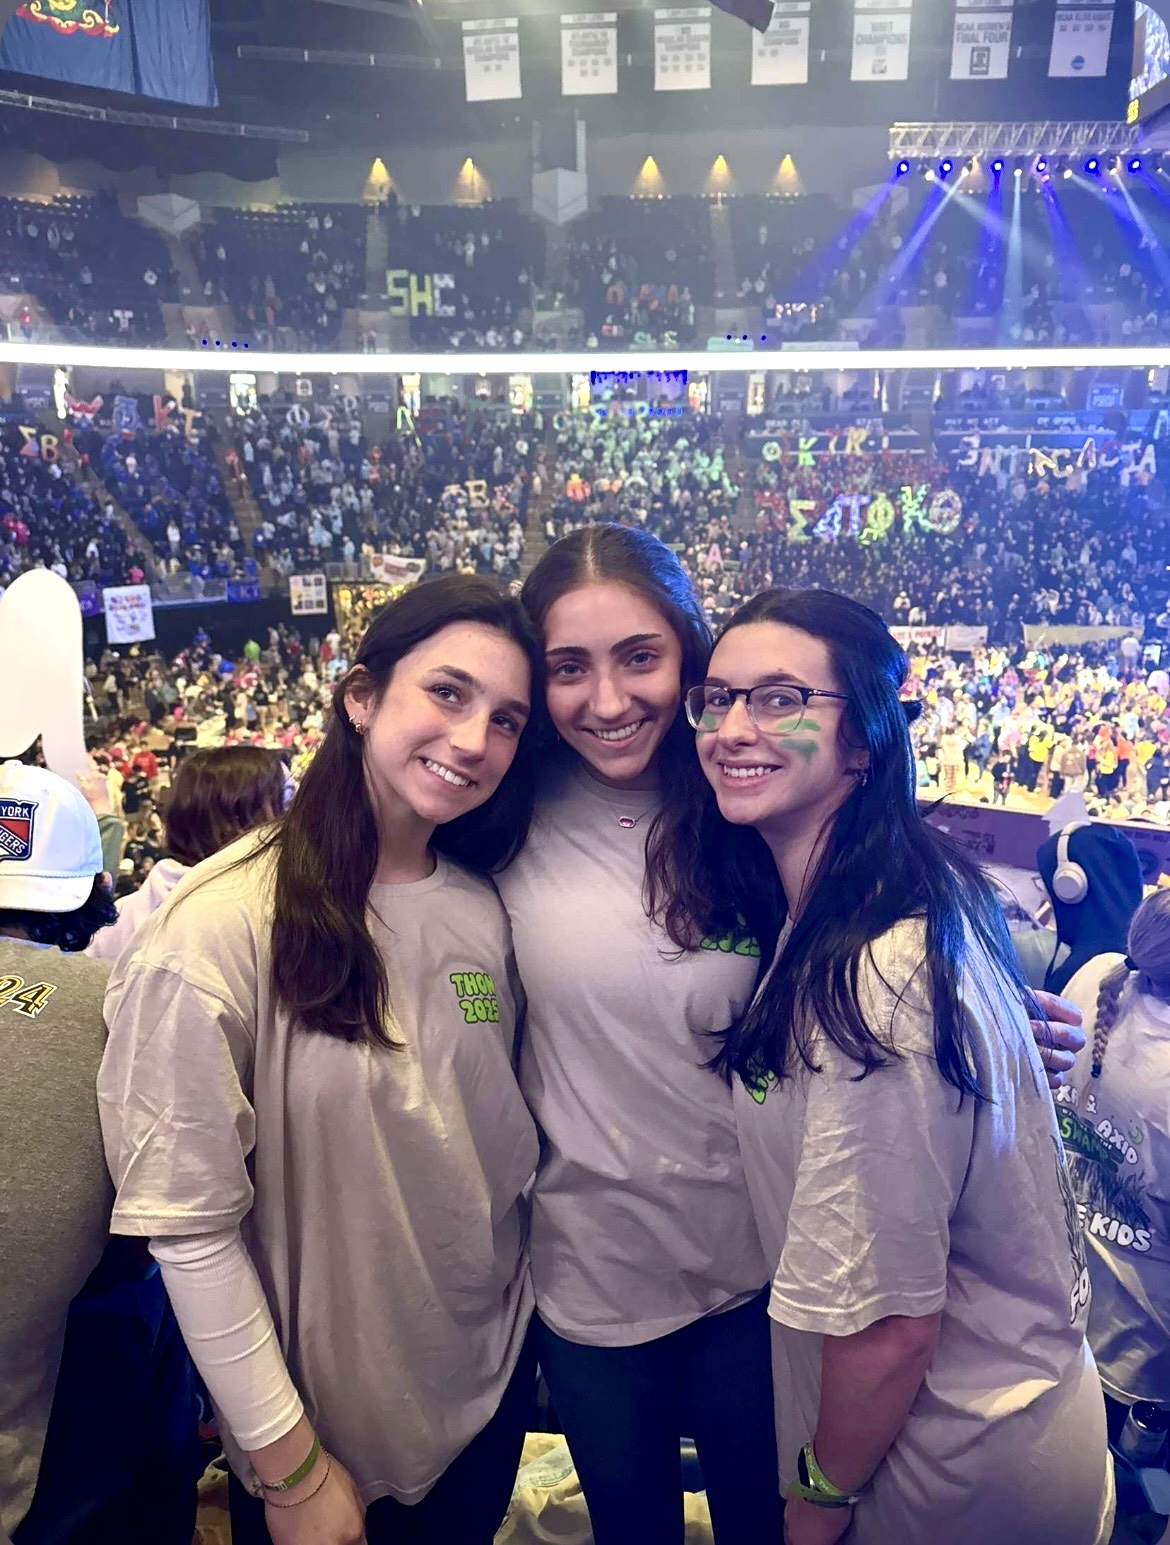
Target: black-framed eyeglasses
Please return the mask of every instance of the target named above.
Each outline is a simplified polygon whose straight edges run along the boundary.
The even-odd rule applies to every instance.
[[[689,688],[685,700],[685,710],[691,727],[701,733],[713,732],[719,728],[737,698],[743,697],[751,721],[761,732],[771,734],[790,732],[800,727],[811,698],[819,697],[848,701],[846,695],[787,683],[763,683],[750,689],[707,684]]]

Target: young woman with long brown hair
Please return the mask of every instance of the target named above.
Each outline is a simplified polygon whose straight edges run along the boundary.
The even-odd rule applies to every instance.
[[[233,1539],[240,1543],[489,1545],[510,1498],[534,1381],[523,1195],[537,1162],[537,1137],[511,1068],[519,1002],[505,914],[485,874],[516,852],[531,811],[531,756],[522,737],[541,670],[537,644],[521,607],[483,580],[450,577],[415,587],[376,616],[335,696],[329,731],[282,823],[206,861],[146,925],[115,971],[106,1001],[110,1038],[98,1086],[106,1148],[117,1191],[113,1231],[149,1238],[191,1353],[215,1400],[232,1472]]]
[[[782,1524],[773,1423],[765,1263],[738,1148],[730,1090],[705,1067],[715,1048],[710,1038],[745,1009],[776,938],[775,882],[729,885],[723,895],[688,884],[702,855],[676,819],[704,786],[683,706],[685,692],[704,679],[712,641],[705,619],[679,559],[650,533],[615,524],[578,529],[551,547],[524,584],[523,601],[544,635],[547,717],[537,814],[529,842],[496,880],[509,912],[528,1007],[520,1079],[544,1140],[533,1201],[532,1252],[541,1365],[582,1482],[596,1545],[682,1545],[683,1521],[679,1437],[692,1436],[697,1446],[717,1545],[778,1545]],[[759,877],[756,834],[723,824],[720,851],[731,875]],[[1073,1059],[1059,1051],[1052,1065],[1067,1068]]]

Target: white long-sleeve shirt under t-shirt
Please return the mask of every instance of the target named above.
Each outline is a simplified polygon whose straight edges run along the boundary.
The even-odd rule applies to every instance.
[[[537,1164],[538,1140],[511,1067],[519,1001],[506,918],[491,885],[440,858],[432,877],[411,885],[371,887],[368,922],[388,972],[396,1051],[311,1033],[292,1022],[271,983],[271,857],[232,868],[255,839],[249,837],[202,865],[144,927],[113,972],[106,1002],[109,1040],[97,1088],[107,1157],[117,1190],[112,1229],[152,1239],[170,1286],[187,1270],[216,1269],[218,1306],[210,1324],[186,1314],[184,1288],[176,1288],[175,1313],[196,1357],[251,1313],[248,1356],[271,1355],[261,1315],[234,1258],[230,1234],[238,1229],[272,1319],[280,1358],[323,1442],[351,1470],[365,1503],[384,1495],[416,1503],[493,1416],[518,1360],[532,1307],[524,1195]],[[220,1412],[226,1451],[240,1480],[256,1488],[237,1432],[290,1430],[294,1409],[271,1361],[255,1363],[240,1404]],[[208,1361],[210,1386],[228,1389]]]
[[[645,837],[658,806],[655,794],[609,788],[579,770],[559,769],[557,783],[541,800],[529,840],[518,859],[495,881],[510,915],[517,959],[528,1005],[521,1060],[521,1085],[545,1140],[533,1198],[532,1264],[538,1311],[555,1332],[575,1343],[616,1347],[642,1344],[741,1303],[762,1290],[768,1278],[736,1140],[730,1089],[705,1066],[719,1048],[712,1034],[727,1026],[752,993],[759,960],[754,944],[724,939],[683,954],[644,911]]]

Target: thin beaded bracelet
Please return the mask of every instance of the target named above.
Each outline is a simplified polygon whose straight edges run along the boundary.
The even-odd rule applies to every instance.
[[[270,1496],[264,1497],[265,1505],[279,1509],[287,1509],[299,1506],[316,1496],[324,1487],[330,1475],[332,1459],[330,1455],[325,1454],[326,1462],[325,1471],[318,1485],[309,1493],[295,1502],[277,1502]]]

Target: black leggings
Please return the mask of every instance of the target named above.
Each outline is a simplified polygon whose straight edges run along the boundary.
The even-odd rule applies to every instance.
[[[588,1505],[595,1545],[682,1545],[684,1538],[680,1436],[693,1436],[704,1478],[716,1545],[779,1545],[783,1537],[783,1512],[777,1468],[767,1291],[735,1310],[706,1317],[659,1339],[633,1347],[595,1347],[569,1342],[538,1320],[540,1363]]]
[[[459,1454],[423,1499],[410,1507],[386,1496],[370,1503],[366,1517],[366,1536],[371,1545],[490,1545],[508,1510],[515,1484],[535,1388],[536,1354],[534,1332],[530,1330],[516,1369],[493,1418]],[[233,1474],[229,1484],[233,1545],[271,1545],[263,1502],[249,1494]]]

